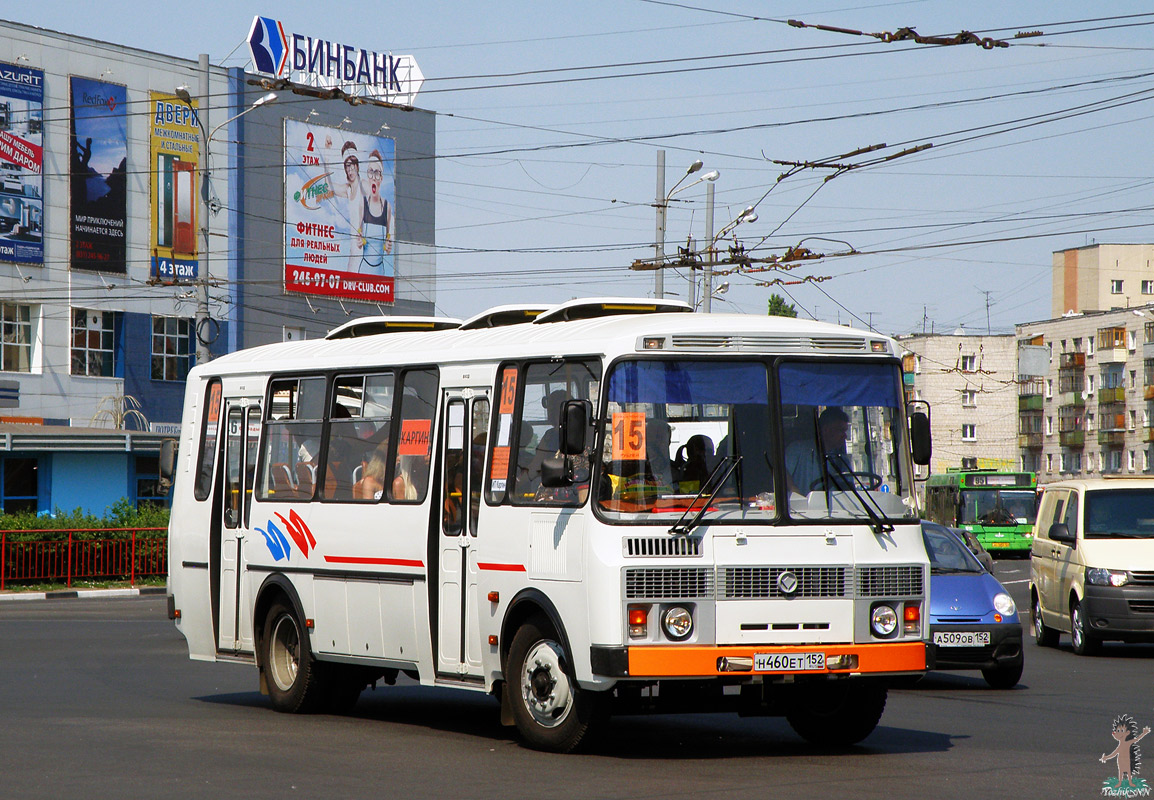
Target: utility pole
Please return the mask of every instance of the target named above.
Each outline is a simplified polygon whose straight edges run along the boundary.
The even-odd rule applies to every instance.
[[[704,313],[711,313],[713,267],[716,252],[714,238],[714,209],[715,185],[710,181],[707,185],[706,208],[706,240],[708,244],[704,270],[702,309]]]
[[[206,136],[202,146],[200,170],[201,174],[201,231],[203,235],[203,247],[199,258],[196,291],[197,304],[194,322],[194,332],[196,347],[196,361],[198,365],[207,363],[212,358],[206,339],[208,331],[209,309],[208,300],[210,213],[209,200],[208,167],[210,142]],[[210,98],[209,59],[208,54],[199,54],[199,105],[198,114],[202,124],[201,131],[209,130],[208,119]]]
[[[664,297],[664,272],[666,217],[667,205],[665,193],[665,151],[659,149],[657,153],[656,215],[655,254],[656,269],[655,274],[655,298],[659,300]]]
[[[991,291],[978,290],[985,295],[985,300],[987,320],[987,335],[990,335],[991,331],[990,318],[990,297]]]

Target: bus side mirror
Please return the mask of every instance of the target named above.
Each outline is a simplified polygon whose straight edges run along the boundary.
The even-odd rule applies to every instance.
[[[160,443],[159,462],[159,487],[162,494],[167,494],[173,483],[175,468],[177,445],[177,441],[173,439],[165,439]]]
[[[541,465],[541,485],[546,488],[555,488],[572,486],[574,482],[568,463],[568,458],[552,456],[543,459]]]
[[[577,455],[583,453],[586,447],[586,440],[589,415],[589,402],[584,400],[568,400],[562,407],[559,436],[560,444],[560,451],[562,455]]]
[[[911,438],[912,457],[915,464],[922,465],[930,465],[932,450],[932,445],[930,429],[930,421],[928,415],[921,411],[917,411],[910,415],[909,421]]]

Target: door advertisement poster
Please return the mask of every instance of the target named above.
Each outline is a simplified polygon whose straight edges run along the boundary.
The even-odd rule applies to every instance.
[[[126,270],[127,162],[127,134],[126,87],[94,79],[72,76],[71,80],[71,155],[70,160],[71,268],[124,274]]]
[[[394,298],[395,140],[292,120],[285,120],[285,291],[392,304]]]
[[[42,178],[43,156],[43,70],[0,63],[0,260],[25,264],[43,265],[43,183]]]
[[[199,200],[201,131],[196,100],[186,103],[175,96],[155,91],[150,93],[150,232],[151,276],[165,282],[191,281],[198,277],[198,231],[200,212]]]

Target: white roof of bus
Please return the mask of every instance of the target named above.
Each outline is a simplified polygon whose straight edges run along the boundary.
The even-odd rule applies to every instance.
[[[430,332],[401,332],[336,340],[321,339],[271,344],[234,352],[197,367],[192,375],[295,371],[396,364],[468,362],[544,356],[599,354],[609,356],[637,352],[641,337],[663,336],[669,339],[661,353],[705,353],[734,355],[743,352],[830,355],[870,355],[872,342],[885,342],[885,351],[876,355],[896,356],[899,351],[890,337],[828,323],[781,317],[738,314],[656,313],[612,315],[580,320],[465,330],[452,329]],[[672,350],[668,342],[679,342]]]

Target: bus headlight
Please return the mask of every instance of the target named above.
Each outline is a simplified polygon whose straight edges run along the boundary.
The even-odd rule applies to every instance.
[[[882,638],[887,638],[893,635],[898,625],[898,617],[894,609],[890,605],[879,604],[872,609],[871,616],[871,627],[875,635]]]
[[[666,610],[662,616],[662,627],[669,638],[675,640],[683,640],[691,634],[693,627],[692,613],[687,609],[680,606],[675,606]]]

